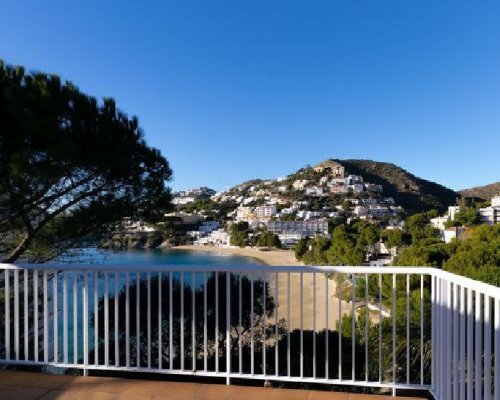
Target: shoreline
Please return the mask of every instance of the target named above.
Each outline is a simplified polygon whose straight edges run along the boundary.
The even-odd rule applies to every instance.
[[[210,246],[188,245],[184,245],[180,246],[175,246],[170,249],[177,250],[186,250],[200,252],[214,253],[235,255],[252,258],[258,261],[264,265],[273,266],[302,266],[304,264],[296,260],[293,251],[289,250],[285,250],[275,249],[267,251],[263,251],[256,248],[247,247],[243,248],[235,247],[220,247]]]

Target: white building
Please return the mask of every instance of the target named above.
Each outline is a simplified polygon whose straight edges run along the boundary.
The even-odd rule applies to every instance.
[[[482,222],[487,224],[492,225],[500,223],[500,195],[491,198],[491,206],[479,209],[479,212]]]
[[[322,187],[321,187],[313,186],[315,187],[310,187],[306,189],[306,195],[315,196],[322,196],[324,195],[324,191]]]
[[[441,216],[433,218],[430,220],[431,226],[442,231],[445,229],[445,223],[449,221],[449,219],[448,215],[444,215],[446,216]]]
[[[312,237],[318,234],[324,235],[328,235],[328,221],[325,219],[315,219],[317,220],[299,221],[272,221],[268,222],[267,227],[269,231],[276,234],[280,234],[284,233],[293,234],[303,235],[303,237]]]
[[[308,180],[296,180],[292,185],[295,190],[304,190],[308,182]]]
[[[277,211],[276,206],[274,205],[267,205],[265,206],[260,206],[255,208],[254,214],[255,214],[257,218],[262,219],[267,219],[271,217],[276,215]]]
[[[453,239],[457,239],[459,240],[465,238],[466,227],[449,227],[449,228],[445,228],[443,232],[443,238],[446,243],[450,243]]]

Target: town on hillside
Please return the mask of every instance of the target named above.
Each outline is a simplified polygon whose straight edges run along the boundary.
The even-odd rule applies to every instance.
[[[367,227],[375,227],[381,235],[370,234],[375,238],[362,243],[362,257],[353,259],[366,265],[379,266],[392,264],[405,240],[394,241],[388,238],[403,231],[408,213],[393,197],[385,195],[384,185],[367,181],[363,176],[348,173],[342,164],[330,160],[313,167],[305,167],[293,174],[275,179],[249,181],[218,193],[210,188],[205,187],[173,193],[174,211],[165,215],[165,219],[155,226],[136,221],[127,220],[122,223],[120,234],[128,235],[128,247],[150,247],[188,244],[219,247],[248,246],[263,248],[277,247],[291,249],[306,243],[312,252],[312,241],[332,241],[332,234],[337,226],[357,227],[358,233]],[[435,230],[433,234],[445,243],[465,238],[470,225],[485,224],[493,225],[500,222],[500,195],[492,198],[490,204],[478,204],[470,208],[463,201],[458,205],[449,205],[444,215],[438,215],[435,210],[427,214],[427,224]],[[469,213],[469,221],[460,221]]]

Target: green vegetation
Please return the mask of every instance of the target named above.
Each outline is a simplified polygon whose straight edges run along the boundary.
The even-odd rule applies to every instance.
[[[68,249],[77,247],[99,236],[112,224],[127,216],[149,222],[158,221],[170,207],[170,190],[164,185],[173,175],[168,163],[158,150],[146,145],[137,118],[128,116],[117,108],[114,101],[108,97],[100,101],[81,92],[71,82],[62,82],[58,76],[38,72],[26,73],[23,68],[6,65],[0,60],[0,255],[3,262],[14,262],[27,253],[31,262],[41,262],[54,257]]]
[[[230,225],[229,229],[230,235],[230,244],[233,246],[244,247],[249,244],[249,224],[246,222],[233,223],[235,224]]]
[[[257,242],[257,246],[262,247],[268,247],[281,248],[281,242],[278,236],[275,234],[271,232],[266,231],[261,233],[258,237]]]

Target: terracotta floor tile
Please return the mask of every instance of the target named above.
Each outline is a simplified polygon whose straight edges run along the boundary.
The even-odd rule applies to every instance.
[[[312,391],[306,390],[302,390],[280,389],[273,389],[273,394],[272,392],[271,400],[308,400]]]
[[[46,394],[38,400],[82,400],[86,399],[86,392],[70,390],[51,390]]]
[[[89,384],[90,389],[88,390],[95,392],[118,393],[116,394],[122,393],[134,386],[137,383],[133,380],[119,379],[114,379],[116,380],[111,380],[100,383],[93,383]]]
[[[238,386],[232,395],[231,400],[269,400],[271,397],[273,391],[274,390],[270,388],[256,387]]]
[[[225,400],[230,399],[233,394],[237,391],[235,386],[214,384],[207,384],[202,386],[200,390],[197,393],[195,398],[201,400]]]
[[[154,400],[191,400],[196,399],[197,393],[202,389],[203,385],[194,383],[173,383],[173,382],[166,385],[165,389],[160,393],[156,393],[152,396]],[[136,387],[133,388],[135,394]]]
[[[176,383],[157,381],[134,381],[130,387],[126,389],[125,393],[141,395],[150,395],[148,396],[163,395],[168,393],[168,387],[175,385],[184,385],[184,383]],[[192,384],[199,388],[200,384]],[[190,385],[189,383],[185,383],[185,385]]]
[[[344,392],[340,392],[320,391],[312,391],[311,394],[310,400],[349,400],[349,394]]]

